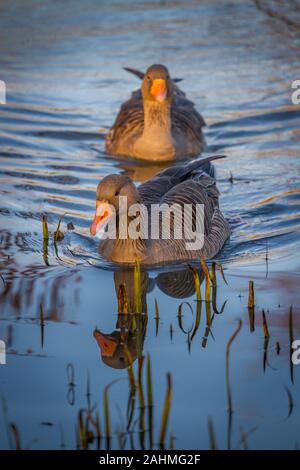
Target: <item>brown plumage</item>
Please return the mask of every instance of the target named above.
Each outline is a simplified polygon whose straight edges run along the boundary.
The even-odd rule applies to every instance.
[[[147,238],[140,236],[136,239],[128,237],[124,239],[120,235],[117,227],[116,239],[107,238],[101,241],[100,252],[107,259],[120,263],[133,263],[137,257],[144,265],[166,263],[185,260],[200,259],[201,255],[207,258],[212,258],[220,251],[230,234],[229,225],[219,208],[219,194],[214,176],[213,167],[210,162],[223,156],[211,156],[190,163],[173,166],[137,188],[129,177],[122,175],[108,175],[99,184],[97,188],[96,203],[97,209],[91,228],[91,232],[94,236],[101,226],[106,225],[113,211],[108,207],[113,207],[117,218],[120,217],[120,197],[124,195],[127,199],[127,207],[140,202],[149,210],[146,215],[149,229]],[[183,228],[183,221],[195,230],[196,219],[195,206],[202,204],[204,208],[203,221],[204,244],[200,249],[187,249],[188,238],[183,230],[184,236],[177,239],[173,231],[178,225],[178,216],[185,204],[192,206],[193,213],[185,215],[180,223]],[[152,227],[157,228],[157,222],[152,215],[153,204],[163,204],[175,207],[174,212],[171,216],[171,227],[170,237],[166,239],[160,234],[158,239],[151,237]],[[126,213],[127,227],[136,218]]]
[[[181,79],[171,79],[167,68],[162,65],[151,65],[145,74],[133,69],[126,69],[143,80],[140,89],[133,92],[131,98],[122,105],[115,122],[106,139],[106,150],[109,154],[128,156],[140,159],[156,161],[167,161],[197,156],[204,150],[205,144],[202,129],[205,123],[202,117],[195,108],[193,103],[187,99],[184,92],[179,89],[175,82]]]

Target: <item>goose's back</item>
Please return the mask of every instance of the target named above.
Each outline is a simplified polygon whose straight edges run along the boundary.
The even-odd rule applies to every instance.
[[[195,259],[200,257],[211,258],[219,252],[230,234],[229,225],[219,208],[219,192],[216,185],[213,168],[209,159],[193,162],[189,165],[182,165],[168,169],[149,182],[140,186],[139,191],[146,205],[157,204],[165,204],[173,209],[170,213],[170,238],[166,239],[161,238],[161,230],[159,240],[152,240],[148,250],[146,263],[158,263],[178,260]],[[202,248],[194,250],[187,249],[188,238],[184,234],[184,228],[182,227],[183,238],[176,239],[174,228],[174,221],[180,221],[182,213],[185,226],[195,231],[196,227],[196,204],[203,208],[203,219],[204,243]],[[158,223],[158,219],[151,218],[150,222],[153,230],[153,225]],[[190,205],[191,211],[184,212],[185,205]]]

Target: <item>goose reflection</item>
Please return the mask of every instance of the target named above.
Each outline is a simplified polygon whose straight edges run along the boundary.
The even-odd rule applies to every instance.
[[[125,369],[143,354],[143,346],[147,328],[148,317],[147,300],[147,295],[156,286],[165,294],[173,298],[182,299],[192,296],[195,292],[194,275],[190,268],[185,268],[184,270],[159,273],[155,278],[151,278],[147,271],[141,271],[140,275],[141,279],[141,291],[142,313],[136,315],[135,301],[134,278],[134,274],[132,270],[114,272],[115,293],[118,299],[118,315],[116,325],[114,331],[110,333],[105,333],[98,329],[95,329],[93,335],[100,349],[101,358],[104,364],[116,369]],[[200,282],[202,282],[204,276],[202,270],[198,271]]]

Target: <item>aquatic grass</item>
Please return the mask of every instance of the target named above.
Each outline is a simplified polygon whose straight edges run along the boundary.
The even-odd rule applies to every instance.
[[[94,424],[96,431],[97,449],[99,450],[101,446],[101,439],[102,437],[101,432],[100,417],[98,411],[96,411],[95,415],[95,419]]]
[[[110,384],[105,387],[104,392],[104,407],[105,427],[106,447],[107,451],[108,450],[110,449],[111,429],[110,420],[109,401],[109,397],[108,392],[111,384]]]
[[[215,433],[213,425],[213,422],[211,417],[208,417],[208,428],[209,442],[210,450],[217,450],[216,439]]]
[[[170,450],[174,450],[175,449],[174,442],[174,436],[172,432],[170,434],[169,448]]]
[[[190,308],[189,309],[193,317],[193,309],[190,303],[188,302],[182,302],[178,307],[178,314],[177,312],[178,324],[180,329],[183,333],[187,335],[188,334],[192,331],[193,327],[193,324],[192,326],[189,330],[185,330],[184,326],[183,325],[183,308],[185,305]]]
[[[249,309],[253,309],[255,306],[255,302],[254,287],[254,283],[251,279],[249,282],[248,303],[248,307]]]
[[[69,405],[73,406],[75,403],[75,372],[74,367],[72,363],[68,363],[66,369],[68,381],[67,402],[68,400]]]
[[[263,365],[263,369],[265,373],[267,362],[268,364],[268,355],[269,337],[269,332],[266,317],[264,309],[262,311],[263,324],[264,338],[264,346]]]
[[[59,423],[60,434],[61,440],[60,438],[61,443],[60,446],[61,450],[64,450],[66,448],[65,441],[64,432],[63,427],[61,423]]]
[[[63,240],[64,236],[63,232],[60,229],[60,227],[64,217],[69,214],[66,212],[67,213],[63,213],[59,219],[57,227],[54,233],[54,243],[58,243],[56,242]]]
[[[140,408],[139,419],[139,429],[140,445],[143,450],[145,446],[144,442],[145,438],[145,397],[142,378],[144,361],[144,356],[143,356],[138,359],[138,391]]]
[[[170,324],[169,330],[170,338],[171,342],[172,342],[173,336],[173,326],[171,322]]]
[[[103,394],[104,417],[105,427],[106,448],[106,450],[110,450],[111,432],[111,426],[109,400],[109,390],[111,386],[118,382],[121,379],[115,379],[107,385],[105,386]]]
[[[49,237],[49,233],[47,220],[47,216],[45,215],[43,215],[42,218],[42,223],[43,239],[44,241],[48,241]]]
[[[155,323],[156,327],[155,331],[156,337],[157,337],[159,329],[159,320],[160,320],[158,304],[157,300],[155,298]]]
[[[127,422],[126,429],[129,434],[131,431],[131,424],[132,424],[135,411],[136,397],[136,390],[137,390],[136,386],[130,387],[128,400],[127,407]]]
[[[124,350],[126,358],[128,365],[127,369],[130,386],[133,388],[136,386],[136,383],[134,374],[132,366],[133,360],[132,356],[126,344],[124,344]]]
[[[214,340],[214,338],[212,332],[212,325],[214,317],[214,313],[212,317],[211,316],[210,304],[208,303],[206,303],[206,315],[207,321],[205,330],[202,341],[202,348],[205,348],[207,345],[209,335],[210,333]]]
[[[41,343],[41,347],[43,350],[44,342],[44,335],[45,321],[45,317],[44,313],[43,306],[44,305],[40,304],[40,329]]]
[[[46,265],[49,266],[48,255],[48,251],[49,233],[48,228],[47,217],[48,216],[44,215],[42,217],[42,223],[43,243],[43,258]]]
[[[265,338],[269,338],[270,335],[269,334],[268,326],[265,313],[264,308],[262,311],[263,324],[264,336]]]
[[[241,319],[238,319],[238,326],[230,338],[227,344],[226,351],[226,389],[227,393],[228,413],[228,427],[227,446],[229,451],[231,448],[231,441],[232,421],[232,415],[233,411],[232,400],[232,395],[230,381],[230,355],[231,347],[242,327],[242,323]]]
[[[87,374],[87,378],[86,393],[88,409],[89,414],[91,411],[91,399],[90,382],[90,376],[89,371]]]
[[[246,433],[241,425],[240,427],[240,431],[241,437],[237,445],[237,447],[240,447],[242,445],[244,450],[248,450],[249,449],[248,442],[248,437],[258,429],[258,426],[255,426],[248,431]]]
[[[217,287],[216,268],[216,264],[217,263],[213,262],[211,267],[211,271],[210,276],[212,284],[212,291],[211,300],[214,313],[218,314],[222,314],[224,312],[226,304],[228,299],[225,300],[220,311],[217,307]],[[223,278],[227,285],[227,282],[224,275],[223,268],[221,267],[223,275]]]
[[[284,387],[284,388],[287,394],[288,400],[288,405],[289,407],[288,412],[288,416],[287,414],[286,420],[290,417],[292,413],[294,408],[294,404],[292,394],[289,389],[285,384]]]
[[[196,298],[197,302],[201,302],[202,300],[201,290],[201,286],[199,274],[197,270],[191,266],[189,266],[189,269],[192,271],[193,275],[195,288]]]
[[[263,352],[264,350],[263,357],[263,370],[265,373],[266,369],[266,366],[269,365],[268,362],[268,351],[269,341],[269,337],[265,337],[264,339]]]
[[[212,284],[215,288],[217,286],[216,273],[216,264],[214,261],[211,266],[211,272],[210,276],[211,278]]]
[[[269,260],[268,245],[268,239],[266,242],[266,252],[265,256],[266,266],[266,274],[265,279],[267,279],[269,270],[269,266],[268,262]]]
[[[78,424],[79,434],[79,448],[83,449],[84,450],[88,448],[88,435],[87,430],[85,425],[84,416],[84,410],[82,409],[80,409],[78,413],[78,418],[79,426]]]
[[[208,327],[210,327],[212,322],[211,311],[211,309],[210,302],[208,301],[205,302],[206,314],[206,323]]]
[[[126,358],[127,363],[129,364],[127,368],[128,378],[130,387],[129,392],[129,394],[127,406],[127,424],[126,428],[127,432],[130,432],[130,429],[132,422],[135,410],[136,392],[137,388],[136,384],[136,380],[134,375],[133,366],[132,368],[133,359],[131,354],[127,346],[128,345],[124,345],[124,350]]]
[[[125,433],[120,431],[121,432],[117,432],[118,442],[118,444],[119,450],[123,451],[125,448],[126,441],[126,437]]]
[[[216,265],[218,268],[218,269],[220,272],[224,282],[225,282],[226,285],[228,285],[228,283],[225,276],[223,267],[221,263],[217,263]]]
[[[204,273],[205,279],[205,300],[206,322],[206,327],[205,332],[202,343],[202,347],[205,348],[207,344],[209,333],[211,329],[212,322],[211,309],[211,280],[209,270],[206,263],[205,259],[202,257],[201,259],[201,263],[202,269]]]
[[[125,283],[123,283],[119,285],[118,294],[118,312],[124,314],[128,314],[129,312],[129,302]]]
[[[143,315],[141,315],[142,312],[135,315],[134,316],[134,321],[136,326],[135,331],[135,340],[136,344],[137,356],[140,357],[142,356],[143,348]]]
[[[167,390],[164,404],[161,422],[160,432],[159,439],[159,445],[161,449],[164,449],[165,444],[165,440],[170,410],[172,398],[172,378],[170,373],[167,373]]]
[[[190,355],[191,349],[191,337],[189,333],[188,332],[187,339],[188,351]]]
[[[249,450],[247,439],[247,436],[242,426],[240,426],[240,429],[241,441],[240,441],[243,446],[244,451],[245,450]]]
[[[153,447],[153,395],[152,376],[152,372],[150,355],[148,353],[147,360],[147,401],[148,419],[149,441],[149,446],[151,450]]]
[[[199,328],[201,321],[202,308],[202,304],[201,302],[197,302],[196,305],[196,316],[194,326],[190,339],[191,343]]]
[[[15,450],[21,450],[21,444],[20,433],[16,424],[14,423],[10,423],[10,429],[14,439],[15,445]]]
[[[231,413],[233,412],[232,403],[232,397],[230,383],[230,353],[231,347],[233,343],[241,329],[242,325],[242,323],[241,319],[238,319],[238,326],[230,338],[227,344],[226,351],[226,386],[227,390],[228,408],[229,412]]]
[[[213,287],[212,296],[212,305],[214,313],[220,315],[224,312],[226,305],[228,301],[228,299],[227,299],[224,301],[220,310],[218,310],[216,300],[216,288]]]
[[[205,259],[202,256],[201,260],[201,264],[203,272],[205,276],[205,301],[206,303],[210,303],[211,295],[211,280],[209,270],[206,263]]]
[[[141,277],[140,264],[138,258],[139,257],[136,257],[134,267],[134,295],[135,303],[134,301],[135,309],[135,313],[142,313],[142,302],[141,281]]]
[[[254,332],[255,330],[255,302],[254,287],[254,283],[251,279],[249,282],[248,299],[248,312],[249,320],[250,332]]]

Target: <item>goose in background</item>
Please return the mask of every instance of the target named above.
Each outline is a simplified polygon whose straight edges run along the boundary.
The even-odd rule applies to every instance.
[[[205,123],[202,117],[195,108],[194,104],[186,98],[185,93],[179,89],[174,80],[171,79],[168,70],[164,65],[154,64],[148,68],[145,74],[130,68],[125,69],[139,77],[142,81],[141,88],[133,92],[131,98],[122,105],[115,122],[107,136],[105,144],[107,154],[130,156],[134,158],[160,162],[169,161],[198,156],[205,149],[205,144],[202,129]]]

